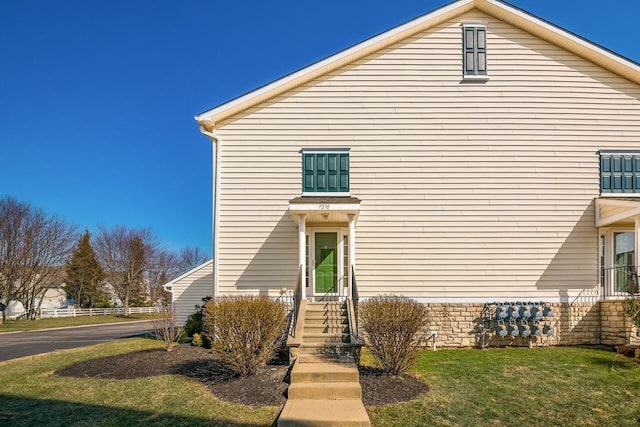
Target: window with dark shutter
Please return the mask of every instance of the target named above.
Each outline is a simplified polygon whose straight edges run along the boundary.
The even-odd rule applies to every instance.
[[[600,190],[601,194],[615,194],[619,193],[624,194],[635,193],[640,194],[640,151],[604,150],[600,152]]]
[[[320,195],[324,194],[340,196],[343,195],[349,195],[349,149],[302,149],[302,167],[303,195]]]
[[[463,73],[464,77],[472,77],[476,76],[486,78],[487,74],[487,55],[486,28],[484,25],[476,24],[463,24]]]

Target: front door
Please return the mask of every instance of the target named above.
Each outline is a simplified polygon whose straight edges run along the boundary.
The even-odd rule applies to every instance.
[[[338,289],[338,263],[337,236],[337,232],[319,232],[315,234],[315,286],[314,293],[318,295],[330,293],[337,293]]]

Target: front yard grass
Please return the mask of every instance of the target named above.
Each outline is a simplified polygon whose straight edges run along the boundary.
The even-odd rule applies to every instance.
[[[7,332],[35,330],[74,326],[78,326],[99,324],[127,322],[153,319],[154,314],[132,314],[127,316],[106,315],[84,316],[70,317],[48,318],[32,320],[12,320],[0,325],[0,333]]]
[[[88,359],[159,347],[161,343],[151,339],[135,338],[26,359],[0,363],[0,425],[4,427],[44,425],[49,426],[107,426],[148,425],[156,426],[271,425],[281,408],[268,406],[256,408],[226,403],[218,400],[200,383],[182,376],[174,375],[165,375],[128,380],[60,377],[53,373],[60,368]]]
[[[423,352],[413,373],[423,378],[429,386],[428,393],[411,402],[367,408],[373,426],[418,426],[427,425],[460,426],[492,425],[505,426],[521,425],[638,426],[640,417],[640,365],[636,360],[623,358],[609,349],[569,348],[467,350],[444,350]],[[61,425],[91,425],[108,426],[131,425],[271,425],[282,408],[275,406],[252,407],[227,403],[219,400],[201,383],[176,374],[125,380],[88,378],[58,377],[53,373],[62,367],[94,358],[159,347],[161,343],[149,339],[135,338],[20,360],[0,363],[0,426]],[[365,351],[363,361],[371,362]]]
[[[430,389],[426,395],[411,402],[376,408],[367,408],[373,425],[413,425],[465,426],[486,425],[509,426],[519,425],[534,426],[542,425],[585,426],[640,426],[640,365],[636,360],[623,358],[609,349],[569,347],[565,348],[458,350],[440,350],[436,352],[423,352],[414,372],[426,381]]]

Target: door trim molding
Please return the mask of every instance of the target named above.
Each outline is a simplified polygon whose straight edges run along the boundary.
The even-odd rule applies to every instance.
[[[344,292],[344,281],[349,279],[344,277],[344,260],[345,256],[344,237],[348,235],[348,229],[344,227],[308,227],[306,230],[306,234],[309,239],[309,252],[307,262],[308,267],[309,265],[309,285],[307,294],[307,298],[312,298],[316,296],[315,287],[315,233],[337,233],[337,255],[338,259],[337,266],[338,271],[337,284],[337,293],[329,295],[335,295],[339,297],[343,296]]]

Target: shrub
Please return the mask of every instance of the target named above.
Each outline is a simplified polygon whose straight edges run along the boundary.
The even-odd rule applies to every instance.
[[[635,298],[631,298],[626,300],[623,302],[624,312],[627,317],[631,320],[640,333],[640,300]]]
[[[242,376],[246,376],[254,374],[258,367],[267,363],[275,357],[280,349],[284,338],[285,318],[285,307],[279,302],[270,300],[264,297],[244,296],[222,297],[213,299],[206,304],[203,309],[205,333],[211,341],[211,351],[223,363],[232,370]]]
[[[183,335],[183,329],[177,326],[177,313],[169,306],[162,306],[156,314],[155,312],[152,319],[155,338],[163,342],[166,351],[171,352],[178,343]]]
[[[384,295],[368,299],[360,305],[360,326],[367,336],[367,345],[373,355],[379,362],[383,371],[389,374],[396,375],[403,373],[412,367],[416,360],[418,348],[420,344],[418,333],[428,323],[428,310],[426,306],[418,302],[405,297],[388,295]]]
[[[202,335],[198,333],[194,333],[192,339],[191,344],[195,346],[202,346],[203,344]]]
[[[209,296],[202,298],[203,305],[195,305],[196,311],[189,316],[186,321],[184,328],[185,334],[189,337],[195,337],[196,334],[199,334],[202,341],[202,345],[207,348],[209,348],[210,344],[208,339],[203,335],[204,330],[203,319],[203,306],[212,298]]]

